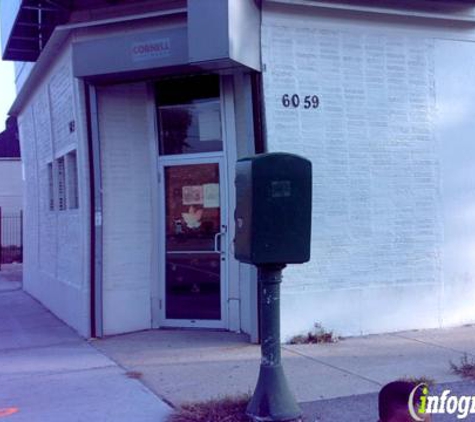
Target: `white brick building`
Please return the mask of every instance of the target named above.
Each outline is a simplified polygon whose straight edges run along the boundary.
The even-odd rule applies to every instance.
[[[313,218],[311,262],[285,269],[282,290],[282,329],[284,338],[310,329],[316,321],[344,335],[475,323],[475,119],[471,116],[475,100],[475,4],[470,1],[383,1],[377,3],[354,0],[333,2],[302,0],[225,0],[51,1],[2,1],[3,57],[17,62],[18,97],[10,112],[18,116],[26,181],[25,228],[25,288],[85,336],[98,336],[150,328],[195,327],[243,331],[257,338],[257,290],[255,270],[233,258],[234,164],[237,158],[264,151],[287,151],[305,156],[313,162]],[[26,33],[22,22],[38,26],[41,38]]]

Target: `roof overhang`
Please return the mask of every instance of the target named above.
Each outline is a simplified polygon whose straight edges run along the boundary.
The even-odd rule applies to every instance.
[[[8,60],[28,62],[32,62],[36,61],[52,34],[57,25],[66,23],[69,17],[71,6],[71,0],[8,0],[0,2],[2,21],[2,56],[3,60]]]

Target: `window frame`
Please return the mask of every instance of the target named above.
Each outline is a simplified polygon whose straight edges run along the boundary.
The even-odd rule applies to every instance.
[[[77,153],[76,149],[70,151],[64,156],[65,160],[66,180],[66,206],[68,210],[74,210],[79,209],[79,183],[78,176]]]

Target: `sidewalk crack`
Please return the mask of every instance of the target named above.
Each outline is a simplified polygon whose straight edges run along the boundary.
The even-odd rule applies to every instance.
[[[361,379],[371,383],[380,387],[384,385],[379,382],[359,374],[339,367],[313,357],[307,355],[302,353],[295,350],[290,349],[286,347],[282,347],[282,349],[294,354],[298,355],[307,359],[321,364],[328,367],[349,375],[354,376]]]
[[[462,354],[466,353],[468,355],[475,357],[475,354],[471,352],[467,352],[466,350],[461,350],[451,347],[429,341],[426,341],[415,338],[407,337],[401,334],[397,333],[389,333],[389,335],[407,340],[410,340],[418,343],[435,347],[446,350],[449,350],[458,353]]]

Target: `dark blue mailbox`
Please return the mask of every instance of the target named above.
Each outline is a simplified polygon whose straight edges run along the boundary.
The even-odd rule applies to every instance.
[[[240,261],[256,265],[303,263],[310,259],[311,214],[312,188],[312,170],[310,161],[297,155],[282,153],[268,153],[241,159],[237,162],[236,175],[235,247],[235,257]]]

